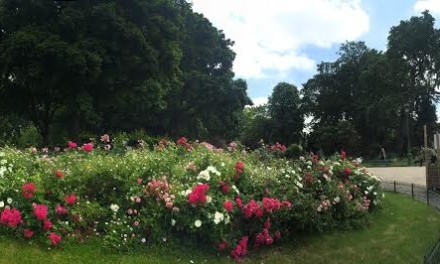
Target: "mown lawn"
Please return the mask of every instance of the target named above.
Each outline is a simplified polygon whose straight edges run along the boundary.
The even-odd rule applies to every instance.
[[[261,252],[249,256],[244,262],[248,263],[311,263],[315,264],[324,263],[421,263],[424,254],[440,236],[440,214],[424,204],[396,194],[387,193],[383,203],[383,209],[379,212],[372,215],[370,226],[364,229],[309,236],[303,236]],[[118,254],[102,248],[98,242],[92,241],[81,244],[68,245],[63,249],[54,249],[48,250],[41,247],[0,237],[0,263],[232,263],[227,257],[218,255],[212,252],[203,252],[203,250],[179,248],[165,245],[160,247],[150,248],[134,254]]]

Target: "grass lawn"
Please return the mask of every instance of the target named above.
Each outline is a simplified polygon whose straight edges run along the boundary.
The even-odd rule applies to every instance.
[[[440,236],[440,213],[422,203],[418,202],[397,194],[386,193],[386,197],[383,201],[383,209],[379,212],[372,215],[371,225],[365,229],[310,236],[303,236],[248,257],[245,263],[311,263],[315,264],[324,263],[376,263],[421,263],[424,254]],[[0,238],[0,263],[232,263],[226,256],[219,256],[214,253],[206,253],[196,249],[169,248],[165,246],[153,248],[133,254],[117,254],[101,248],[98,243],[91,241],[81,244],[67,245],[64,250],[56,249],[49,250],[22,242],[18,242],[5,238]]]

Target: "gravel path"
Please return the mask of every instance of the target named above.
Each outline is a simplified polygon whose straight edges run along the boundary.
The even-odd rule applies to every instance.
[[[409,183],[409,184],[413,183],[419,185],[426,186],[425,167],[386,167],[382,168],[367,168],[367,170],[380,178],[384,181],[391,182],[395,181],[405,183]]]

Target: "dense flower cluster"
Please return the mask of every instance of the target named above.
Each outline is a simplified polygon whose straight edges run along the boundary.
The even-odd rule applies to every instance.
[[[83,145],[83,150],[87,152],[92,152],[94,148],[94,145],[91,143],[87,143]]]
[[[52,247],[53,246],[55,246],[61,242],[61,236],[56,234],[57,233],[51,232],[48,237],[50,239]]]
[[[233,206],[234,208],[233,202],[230,200],[226,201],[223,204],[224,209],[229,213],[231,213],[233,210]]]
[[[236,260],[246,255],[247,254],[248,242],[249,239],[248,236],[243,236],[240,240],[239,242],[234,249],[231,250],[231,257]]]
[[[8,208],[5,208],[2,212],[0,216],[0,223],[7,226],[11,228],[15,228],[16,227],[21,223],[22,223],[22,217],[20,213],[17,209],[13,208],[12,209]]]
[[[166,208],[171,209],[175,211],[179,209],[178,208],[174,206],[176,198],[174,194],[170,194],[170,187],[166,176],[163,176],[161,180],[157,180],[153,178],[150,182],[149,181],[146,187],[145,192],[147,195],[147,197],[154,197],[159,201],[163,201],[166,207]],[[138,203],[140,202],[140,197],[134,197],[134,201]]]
[[[62,237],[76,237],[81,239],[86,235],[95,234],[104,239],[105,244],[121,250],[130,251],[149,242],[174,240],[184,234],[186,238],[212,245],[220,251],[229,252],[233,259],[238,260],[247,254],[249,250],[272,245],[282,238],[292,237],[305,226],[309,230],[326,230],[365,223],[366,216],[379,202],[378,181],[361,167],[358,161],[349,161],[344,152],[328,160],[320,160],[318,156],[310,154],[295,161],[283,159],[279,153],[273,153],[267,158],[257,152],[235,151],[239,145],[230,143],[228,152],[220,152],[208,143],[192,144],[185,138],[174,141],[142,141],[145,146],[155,144],[152,148],[134,147],[127,142],[141,142],[123,136],[112,138],[111,149],[106,149],[105,145],[110,145],[110,137],[104,134],[100,140],[91,139],[80,147],[74,142],[68,142],[65,150],[57,149],[54,156],[51,149],[22,151],[11,149],[0,149],[2,160],[0,174],[6,179],[0,187],[0,234],[4,230],[26,239],[46,239],[52,247],[60,244]],[[283,145],[275,144],[274,150],[283,152]],[[265,145],[264,151],[270,152]]]
[[[192,148],[191,144],[189,143],[185,137],[183,137],[179,138],[176,142],[177,145],[180,145],[184,147],[188,150],[191,150]]]
[[[34,208],[33,211],[34,216],[39,220],[43,221],[46,220],[48,211],[48,207],[46,205],[42,204],[34,204],[33,207]]]
[[[36,192],[36,188],[34,184],[35,183],[27,183],[22,185],[22,194],[24,198],[29,199],[33,197],[34,195],[35,190]]]
[[[190,204],[197,205],[204,205],[207,200],[207,196],[206,193],[209,189],[209,185],[207,184],[201,184],[194,186],[191,193],[188,196],[188,201]]]
[[[243,212],[244,213],[246,218],[250,218],[254,216],[257,218],[259,218],[263,216],[263,209],[260,204],[259,204],[254,200],[252,199],[242,208]]]
[[[286,148],[287,149],[285,145],[282,145],[278,142],[275,143],[277,144],[269,146],[269,150],[273,152],[278,151],[283,153],[286,152]]]
[[[65,202],[69,204],[70,205],[76,204],[75,203],[77,198],[75,194],[71,193],[73,194],[68,195],[67,197],[67,194],[64,198]]]

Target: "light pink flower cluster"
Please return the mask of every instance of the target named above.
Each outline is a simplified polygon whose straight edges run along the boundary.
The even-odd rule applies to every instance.
[[[175,202],[175,195],[169,193],[170,189],[170,186],[167,180],[166,176],[163,176],[161,180],[152,179],[147,185],[145,191],[147,197],[156,197],[157,202],[163,201],[168,209],[170,209],[174,211],[178,211],[179,209],[178,208],[174,206]]]

